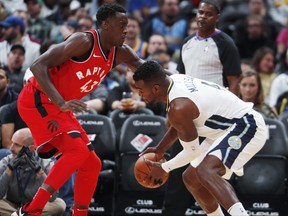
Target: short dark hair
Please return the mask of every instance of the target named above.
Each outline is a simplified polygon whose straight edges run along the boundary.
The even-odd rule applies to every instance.
[[[203,3],[209,4],[213,6],[218,14],[219,14],[221,9],[219,3],[215,0],[201,0],[200,4]]]
[[[10,79],[9,73],[6,67],[2,66],[0,66],[0,70],[6,71],[5,72],[6,79]]]
[[[166,76],[165,72],[163,68],[160,64],[155,61],[147,61],[141,65],[135,72],[133,76],[133,79],[136,81],[143,80],[145,84],[146,83],[157,82],[158,81],[162,81]]]
[[[115,3],[117,4],[108,3],[106,4],[101,5],[97,12],[96,17],[98,25],[99,26],[101,26],[102,22],[108,19],[108,18],[115,17],[117,12],[124,13],[126,14],[126,12],[125,8],[121,6],[122,5]]]

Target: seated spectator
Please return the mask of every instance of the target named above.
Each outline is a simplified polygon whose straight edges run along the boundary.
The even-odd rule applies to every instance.
[[[10,149],[12,153],[0,161],[0,215],[10,215],[25,203],[30,202],[43,182],[46,177],[46,175],[50,170],[53,164],[51,160],[40,159],[35,153],[34,141],[31,132],[27,127],[14,132],[12,139],[12,144]],[[56,197],[57,193],[56,192],[45,206],[42,215],[62,215],[64,212],[66,207],[65,202],[61,199]]]
[[[0,42],[0,62],[5,65],[7,64],[7,55],[10,51],[12,45],[15,44],[22,44],[25,49],[25,59],[23,65],[23,70],[26,70],[36,59],[39,55],[40,44],[36,43],[37,42],[32,41],[28,34],[25,33],[25,24],[23,18],[19,16],[8,16],[4,21],[0,22],[0,26],[2,27],[1,35],[4,40]],[[24,12],[23,16],[26,14]]]
[[[88,15],[84,16],[81,16],[78,21],[78,22],[80,26],[80,31],[85,31],[89,30],[93,28],[94,22],[92,18]]]
[[[143,40],[147,41],[150,36],[154,33],[162,34],[165,38],[167,42],[169,49],[173,50],[173,52],[180,49],[182,41],[186,36],[187,29],[188,23],[187,19],[179,13],[180,9],[179,0],[160,0],[159,3],[159,13],[146,22],[143,26],[141,31]]]
[[[140,58],[144,58],[146,53],[147,47],[148,44],[140,38],[140,31],[141,31],[139,22],[136,18],[132,16],[128,16],[127,35],[126,33],[125,41],[124,43],[130,46],[136,53]]]
[[[133,16],[141,23],[150,16],[154,14],[158,11],[158,2],[160,1],[154,0],[139,0],[135,1],[130,0],[128,6],[128,12]]]
[[[17,103],[17,101],[13,101],[13,102],[3,107],[1,111],[0,122],[1,120],[1,131],[2,143],[2,147],[0,150],[0,159],[1,159],[10,152],[9,150],[11,146],[12,142],[12,135],[19,129],[27,127],[26,123],[23,121],[18,112]]]
[[[242,100],[246,102],[250,102],[254,103],[254,109],[263,114],[263,116],[264,116],[268,118],[277,118],[276,114],[273,111],[264,101],[264,97],[263,90],[260,77],[258,73],[252,70],[248,70],[243,72],[240,78],[239,83],[239,96]]]
[[[280,55],[276,65],[275,70],[276,74],[287,73],[288,71],[288,48],[284,50]]]
[[[235,35],[233,36],[235,43],[238,48],[241,60],[242,59],[252,59],[253,56],[258,49],[264,46],[270,47],[272,50],[276,50],[276,42],[272,39],[269,36],[267,30],[267,26],[264,20],[261,16],[257,15],[251,15],[246,18],[243,29],[244,30],[237,33],[235,30]]]
[[[22,68],[25,58],[25,48],[20,44],[15,44],[11,47],[10,51],[7,56],[7,65],[3,67],[8,71],[10,80],[9,87],[16,91],[19,94],[23,87],[23,79],[25,71]]]
[[[187,34],[188,36],[193,35],[198,29],[197,21],[195,17],[191,19],[190,20],[188,25]]]
[[[41,13],[43,8],[43,4],[44,4],[43,0],[24,0],[27,6],[28,17],[27,28],[26,32],[32,37],[39,41],[41,44],[45,41],[50,39],[50,33],[53,27],[53,23],[41,17]]]
[[[145,57],[147,58],[148,57],[152,54],[159,50],[163,51],[168,52],[168,45],[164,36],[160,34],[156,33],[150,36],[148,42],[147,52]]]
[[[271,85],[270,94],[270,101],[269,103],[273,110],[279,115],[283,113],[284,112],[288,112],[288,71],[284,72],[286,73],[282,73],[277,76],[276,76]]]
[[[171,57],[167,52],[160,50],[158,51],[157,51],[151,55],[150,54],[149,60],[154,60],[158,62],[162,67],[173,73],[178,73],[177,69],[177,64],[175,62],[171,61]]]
[[[3,105],[8,104],[18,99],[18,93],[13,90],[12,88],[8,88],[9,86],[10,81],[8,72],[5,68],[1,67],[0,68],[0,109]]]
[[[81,27],[78,22],[78,21],[70,19],[69,19],[62,25],[60,25],[52,29],[51,34],[51,38],[57,43],[59,43],[63,41],[70,35],[73,33],[80,31]]]
[[[95,112],[102,114],[106,114],[107,108],[106,104],[108,96],[108,91],[104,85],[102,84],[100,84],[96,89],[81,99],[81,101],[85,102],[87,104],[87,108],[95,110]]]
[[[121,85],[118,86],[109,91],[107,102],[109,111],[114,111],[112,110],[118,109],[122,110],[126,112],[132,112],[139,108],[144,108],[146,107],[150,109],[155,113],[153,114],[165,116],[165,105],[161,103],[162,104],[158,103],[152,106],[146,104],[141,98],[139,94],[137,89],[134,87],[133,72],[129,71],[126,74],[126,82]],[[127,97],[128,93],[131,93],[129,97]]]
[[[262,85],[264,93],[264,99],[266,103],[269,103],[269,100],[270,96],[269,96],[271,84],[273,80],[276,76],[275,69],[275,56],[274,52],[271,48],[267,47],[263,47],[259,48],[255,53],[251,61],[251,65],[254,70],[260,75]]]

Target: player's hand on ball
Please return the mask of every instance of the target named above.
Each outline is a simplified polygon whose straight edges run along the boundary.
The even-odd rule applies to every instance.
[[[148,176],[148,178],[152,177],[153,175],[153,178],[162,178],[165,173],[166,173],[162,168],[161,164],[166,161],[163,159],[162,159],[158,162],[152,161],[148,159],[145,159],[145,161],[148,165],[149,166],[151,167],[151,170]]]
[[[167,180],[169,176],[169,173],[167,173],[162,169],[161,164],[162,163],[166,161],[166,159],[154,153],[147,153],[139,157],[135,164],[134,171],[134,175],[138,183],[147,188],[157,188],[163,185]]]
[[[157,149],[156,147],[148,147],[148,148],[144,150],[144,151],[139,154],[139,157],[143,156],[145,154],[150,153],[154,153],[161,157],[165,156],[164,155],[164,153],[160,153]]]

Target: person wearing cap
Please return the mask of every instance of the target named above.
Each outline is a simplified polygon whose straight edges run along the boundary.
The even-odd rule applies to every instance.
[[[8,62],[7,55],[10,51],[13,44],[22,44],[25,49],[25,59],[23,65],[23,70],[26,70],[36,59],[40,54],[39,52],[40,46],[40,44],[34,42],[30,39],[29,35],[25,34],[25,26],[24,22],[22,18],[18,16],[8,16],[4,21],[0,22],[2,37],[4,40],[0,42],[0,64],[5,65],[7,65]]]
[[[51,29],[54,27],[53,22],[47,20],[41,17],[40,16],[42,10],[43,0],[24,0],[24,1],[27,6],[28,18],[28,22],[27,33],[31,36],[35,38],[41,43],[42,43],[47,40],[50,39],[50,35]]]
[[[16,92],[20,93],[20,92],[23,87],[23,79],[25,71],[22,68],[25,58],[25,48],[20,44],[13,44],[7,56],[7,65],[4,66],[7,71],[8,71],[10,79],[10,82],[9,87],[14,89]]]

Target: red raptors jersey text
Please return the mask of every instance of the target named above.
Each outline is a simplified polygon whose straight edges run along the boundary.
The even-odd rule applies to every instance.
[[[108,72],[112,69],[115,55],[115,47],[112,48],[107,58],[104,54],[100,45],[100,40],[98,32],[95,30],[87,31],[93,34],[94,40],[94,44],[93,49],[91,54],[87,60],[83,62],[78,62],[70,59],[61,64],[57,67],[54,67],[49,69],[51,79],[56,88],[64,99],[64,100],[79,99],[86,95],[97,87],[102,80],[104,79]],[[39,86],[34,77],[33,76],[30,80],[35,87],[41,90],[40,86]]]

